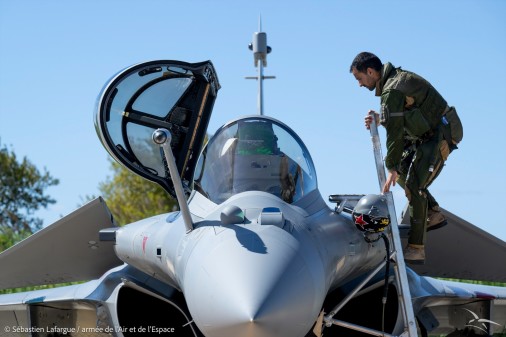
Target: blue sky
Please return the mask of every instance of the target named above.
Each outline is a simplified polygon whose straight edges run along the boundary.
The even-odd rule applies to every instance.
[[[429,80],[451,105],[455,105],[464,124],[464,138],[459,149],[453,153],[431,191],[442,206],[505,241],[506,140],[504,130],[506,123],[506,20],[506,2],[498,0],[464,1],[243,1],[122,1],[116,0],[58,1],[0,0],[0,141],[10,146],[20,158],[25,156],[41,169],[45,168],[61,182],[47,191],[58,203],[37,214],[48,224],[75,209],[86,195],[98,195],[98,183],[110,175],[108,156],[96,135],[93,120],[95,101],[103,85],[116,72],[135,63],[157,59],[171,59],[192,62],[210,60],[214,63],[222,88],[218,95],[209,129],[210,134],[233,117],[256,113],[257,83],[243,77],[256,75],[252,54],[247,47],[258,28],[258,16],[262,15],[262,28],[268,35],[268,43],[272,48],[264,74],[278,77],[265,83],[265,114],[285,122],[299,134],[310,151],[316,166],[320,190],[325,199],[330,194],[377,193],[378,187],[370,136],[363,126],[363,117],[369,109],[378,109],[380,100],[367,90],[359,87],[349,71],[349,65],[356,54],[362,51],[372,51],[383,60],[417,73]],[[403,191],[397,186],[394,193],[398,212],[405,206]]]

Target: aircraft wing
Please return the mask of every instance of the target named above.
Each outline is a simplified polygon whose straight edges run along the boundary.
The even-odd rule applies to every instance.
[[[108,271],[100,278],[83,283],[54,288],[0,295],[0,336],[12,337],[37,336],[92,336],[99,337],[148,335],[160,335],[160,331],[173,331],[172,335],[181,336],[203,337],[191,323],[191,319],[181,293],[172,287],[128,265],[124,264]],[[131,333],[139,328],[139,334]],[[159,333],[152,333],[155,327]]]
[[[441,209],[449,223],[444,227],[427,233],[426,252],[426,258],[425,265],[408,265],[420,275],[437,277],[500,282],[506,282],[506,268],[503,267],[506,260],[506,243],[492,235],[446,210]],[[403,246],[407,245],[407,240],[409,228],[409,213],[405,208],[401,222],[400,229]]]
[[[0,289],[12,288],[48,284],[53,284],[94,279],[99,277],[111,268],[122,264],[115,254],[113,247],[113,242],[99,242],[99,230],[114,226],[113,219],[103,199],[99,197],[8,249],[0,254],[0,262],[1,270],[8,271],[0,274]]]
[[[428,336],[451,335],[455,337],[499,333],[503,332],[506,327],[506,287],[466,283],[440,279],[419,275],[409,266],[406,270],[413,307],[413,311],[418,321],[418,327],[423,326],[424,331],[418,336]],[[383,306],[384,286],[384,273],[380,272],[373,279],[366,288],[358,292],[356,296],[338,312],[334,318],[340,321],[339,325],[324,329],[323,337],[348,336],[365,336],[349,329],[354,324],[379,331],[385,331],[395,336],[403,335],[404,325],[401,313],[401,304],[399,294],[393,285],[389,288],[386,306]],[[364,274],[357,279],[328,295],[323,312],[328,313],[333,308],[363,280]],[[394,282],[394,270],[391,266],[390,275],[390,282]],[[321,336],[321,330],[315,329],[316,336]]]
[[[421,277],[408,269],[408,275],[413,302],[413,307],[418,319],[432,335],[449,334],[456,329],[461,330],[474,327],[476,332],[485,332],[489,334],[501,332],[506,324],[506,288],[477,284],[473,284],[436,279],[429,277]],[[477,317],[488,324],[478,323]]]

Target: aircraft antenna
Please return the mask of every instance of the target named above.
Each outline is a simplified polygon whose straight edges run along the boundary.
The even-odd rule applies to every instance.
[[[254,64],[258,71],[258,76],[249,76],[244,78],[249,79],[254,79],[258,80],[258,96],[257,101],[258,111],[260,115],[263,115],[263,79],[275,79],[275,76],[263,76],[263,68],[267,66],[267,56],[272,50],[271,46],[267,46],[267,35],[264,31],[262,33],[261,16],[259,16],[259,31],[253,34],[253,42],[248,45],[249,49],[253,51],[254,55]]]

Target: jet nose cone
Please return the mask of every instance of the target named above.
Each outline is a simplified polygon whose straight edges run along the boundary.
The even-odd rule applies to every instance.
[[[281,337],[291,337],[304,336],[312,326],[321,307],[324,297],[324,277],[320,269],[308,265],[307,254],[290,234],[276,227],[272,227],[255,232],[242,228],[243,233],[222,233],[220,240],[214,240],[213,247],[207,244],[197,247],[199,251],[194,251],[187,265],[184,281],[184,292],[192,316],[199,329],[208,337],[240,337],[244,336]]]

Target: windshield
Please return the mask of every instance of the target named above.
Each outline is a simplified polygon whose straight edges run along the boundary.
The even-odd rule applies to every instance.
[[[248,191],[262,191],[270,193],[289,203],[296,201],[313,190],[317,188],[316,175],[312,161],[307,150],[296,134],[286,126],[272,119],[264,117],[249,117],[231,123],[221,128],[207,145],[198,161],[194,177],[194,184],[196,189],[215,203],[220,203],[237,193]]]

